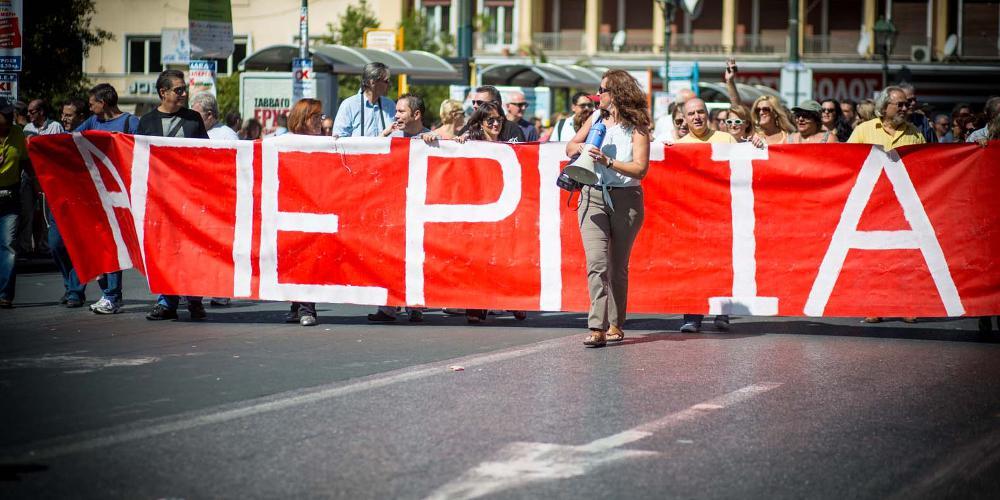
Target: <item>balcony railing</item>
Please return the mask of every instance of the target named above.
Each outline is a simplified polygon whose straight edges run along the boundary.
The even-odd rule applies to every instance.
[[[547,32],[533,33],[532,40],[536,47],[547,53],[557,52],[576,53],[583,53],[586,49],[584,34],[582,31],[565,31],[561,32]]]

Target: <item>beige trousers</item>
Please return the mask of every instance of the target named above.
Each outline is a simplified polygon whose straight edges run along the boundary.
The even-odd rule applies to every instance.
[[[633,244],[644,220],[643,192],[641,186],[611,189],[608,193],[614,209],[607,206],[601,189],[584,186],[581,192],[581,202],[578,213],[581,235],[586,256],[590,307],[588,318],[588,328],[606,330],[612,325],[622,327],[625,321],[628,290],[629,259]]]

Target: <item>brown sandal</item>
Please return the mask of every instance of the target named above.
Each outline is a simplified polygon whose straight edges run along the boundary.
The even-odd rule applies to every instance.
[[[606,346],[607,342],[606,335],[604,331],[600,330],[591,329],[590,334],[584,341],[584,345],[592,347],[602,347]]]
[[[619,342],[624,340],[625,335],[622,329],[616,326],[611,325],[608,330],[606,334],[606,338],[607,342]]]

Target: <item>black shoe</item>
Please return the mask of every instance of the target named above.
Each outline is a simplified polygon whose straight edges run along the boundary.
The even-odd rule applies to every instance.
[[[68,298],[68,299],[65,305],[68,308],[79,308],[83,306],[84,304],[83,300],[75,298]]]
[[[987,316],[979,317],[978,324],[978,328],[980,333],[990,333],[992,329],[991,324],[991,317]]]
[[[419,310],[415,309],[411,309],[409,313],[409,322],[423,322],[423,312]]]
[[[177,311],[169,309],[157,303],[150,312],[146,315],[146,319],[151,321],[168,320],[173,320],[178,318]]]
[[[298,311],[291,311],[286,313],[284,321],[287,323],[300,323],[300,316]]]
[[[59,303],[62,305],[66,305],[69,300],[69,296],[68,293],[64,293],[64,294],[60,299]]]
[[[728,331],[730,326],[728,316],[717,316],[714,320],[714,326],[717,331]]]
[[[0,308],[5,309],[11,309],[14,307],[12,301],[9,299],[0,299]]]
[[[380,310],[378,312],[366,315],[368,320],[374,322],[392,322],[396,321],[396,317],[388,315]]]
[[[204,306],[202,302],[189,302],[187,308],[190,314],[191,320],[202,320],[206,318],[207,314]]]
[[[687,333],[698,333],[701,328],[701,323],[691,322],[686,322],[680,327],[680,332]]]

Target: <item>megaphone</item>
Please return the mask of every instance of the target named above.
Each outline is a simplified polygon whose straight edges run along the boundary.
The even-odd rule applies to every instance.
[[[582,184],[590,185],[594,185],[598,183],[599,179],[595,171],[594,161],[588,153],[593,148],[599,149],[603,141],[606,131],[605,125],[599,120],[591,126],[591,128],[586,139],[584,152],[580,154],[577,158],[564,169],[564,172],[572,179]]]

